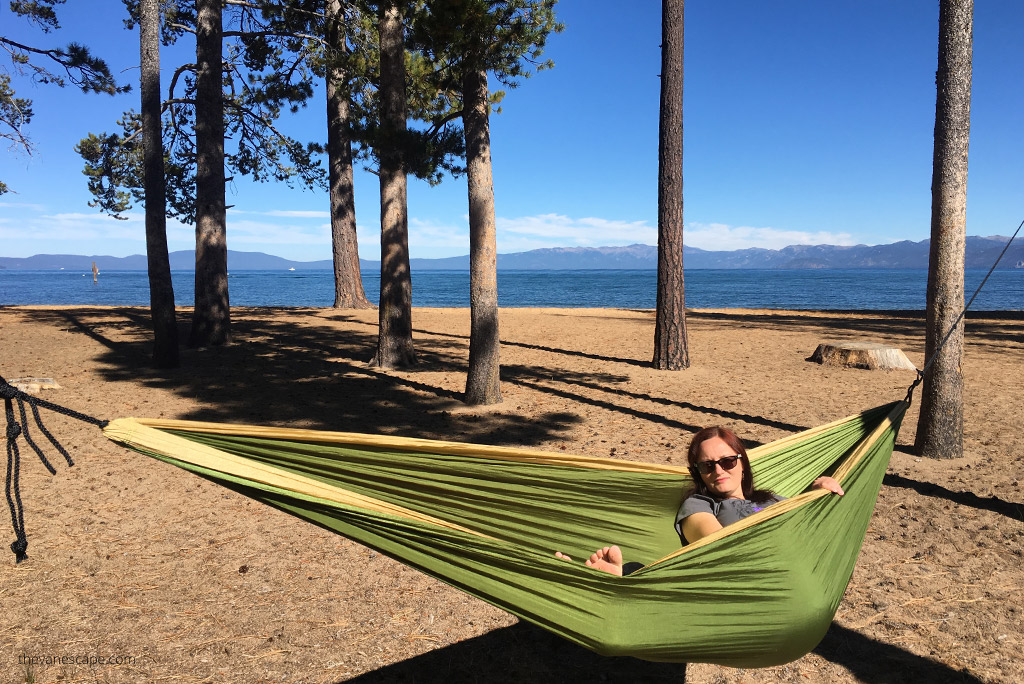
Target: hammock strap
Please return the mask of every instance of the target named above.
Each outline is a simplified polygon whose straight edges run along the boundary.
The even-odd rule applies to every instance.
[[[952,324],[931,356],[926,362],[924,368],[917,371],[917,377],[908,389],[905,400],[909,405],[914,390],[923,380],[941,351],[965,316],[967,312],[997,266],[1024,225],[1024,219],[1017,228],[1004,247],[970,299],[963,308],[957,318]]]
[[[10,546],[18,563],[27,558],[27,537],[25,531],[23,507],[20,492],[20,453],[17,439],[23,436],[25,441],[36,454],[51,475],[56,475],[56,470],[46,457],[42,449],[32,438],[29,431],[29,422],[25,407],[26,402],[31,410],[37,428],[63,457],[69,466],[75,465],[68,452],[49,431],[44,425],[39,411],[39,407],[104,428],[109,422],[34,397],[16,388],[0,376],[0,395],[5,403],[7,464],[5,486],[5,493],[16,538]],[[17,401],[20,424],[13,408]]]

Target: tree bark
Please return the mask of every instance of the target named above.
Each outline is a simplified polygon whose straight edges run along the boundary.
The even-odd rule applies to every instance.
[[[496,268],[496,229],[489,133],[487,74],[482,70],[467,69],[463,83],[464,110],[463,115],[467,165],[470,246],[470,281],[471,329],[469,363],[465,395],[467,404],[493,404],[501,402],[500,381],[498,300]]]
[[[222,14],[220,0],[197,0],[196,152],[197,156],[196,186],[196,255],[195,302],[190,339],[191,346],[219,345],[230,342],[230,313],[228,291],[224,155],[224,112],[222,94]]]
[[[141,0],[139,7],[142,136],[144,157],[144,180],[146,236],[151,317],[154,334],[153,362],[159,368],[171,368],[180,366],[178,335],[166,232],[166,196],[161,121],[159,34],[160,17],[158,0]]]
[[[934,458],[954,458],[963,456],[963,381],[962,368],[964,327],[960,314],[964,307],[964,275],[969,134],[972,65],[973,0],[940,0],[936,115],[933,162],[931,236],[927,293],[926,336],[926,359],[935,359],[924,379],[915,447],[919,454]]]
[[[685,321],[684,277],[683,268],[683,48],[684,0],[662,0],[662,59],[659,146],[658,228],[658,268],[655,341],[653,365],[660,370],[686,369],[690,364]]]
[[[403,28],[401,11],[394,2],[381,4],[379,33],[381,70],[380,85],[380,123],[383,135],[383,143],[378,151],[381,207],[381,273],[378,347],[370,365],[382,367],[400,367],[416,363],[412,335],[411,279],[408,244],[407,179],[402,150],[403,139],[406,128],[406,99]]]
[[[371,308],[371,304],[365,296],[359,262],[356,226],[352,145],[349,127],[349,111],[350,97],[345,70],[335,64],[327,68],[326,81],[328,129],[327,149],[329,170],[331,219],[335,293],[334,308]],[[334,54],[341,54],[345,49],[340,0],[327,0],[327,45]]]

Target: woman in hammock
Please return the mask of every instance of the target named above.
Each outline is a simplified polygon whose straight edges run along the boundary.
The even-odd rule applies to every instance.
[[[749,460],[741,440],[729,429],[722,427],[708,427],[695,434],[688,449],[688,465],[695,484],[694,489],[684,500],[676,516],[675,528],[684,544],[694,542],[783,499],[770,491],[755,489]],[[623,557],[619,547],[612,545],[598,550],[584,563],[588,566],[618,575],[623,575]],[[811,488],[824,489],[840,495],[844,493],[838,482],[831,477],[823,476],[814,481]],[[627,563],[625,575],[643,566],[638,563]],[[557,551],[556,557],[567,560],[572,559]]]

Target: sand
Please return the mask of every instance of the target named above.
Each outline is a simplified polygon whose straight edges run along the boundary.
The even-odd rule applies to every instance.
[[[683,463],[688,435],[705,424],[728,424],[752,442],[764,442],[903,397],[915,373],[826,368],[806,360],[822,341],[859,340],[899,346],[918,367],[924,362],[921,313],[845,313],[727,310],[689,312],[688,323],[693,366],[682,372],[657,372],[648,366],[653,344],[653,312],[628,310],[502,309],[503,404],[469,409],[458,400],[465,381],[470,316],[465,309],[417,309],[413,312],[419,367],[410,371],[381,371],[365,365],[375,346],[376,311],[234,309],[232,346],[184,352],[182,369],[164,372],[148,369],[147,310],[136,308],[0,307],[1,376],[51,377],[61,386],[40,396],[98,417],[146,416],[300,426],[515,445],[640,461]],[[49,449],[59,474],[52,476],[23,447],[22,486],[30,559],[15,566],[13,553],[0,556],[0,680],[15,682],[364,682],[559,681],[683,681],[682,666],[601,658],[360,546],[167,465],[117,447],[93,427],[52,415],[46,425],[67,445],[77,465],[70,469]],[[972,315],[967,324],[965,457],[937,462],[912,455],[917,406],[907,416],[852,580],[829,634],[813,653],[787,666],[750,671],[693,663],[686,670],[690,682],[1024,682],[1021,465],[1024,458],[1020,388],[1024,366],[1024,314]],[[32,657],[71,659],[64,664],[26,663]],[[13,540],[12,527],[4,523],[4,545]]]

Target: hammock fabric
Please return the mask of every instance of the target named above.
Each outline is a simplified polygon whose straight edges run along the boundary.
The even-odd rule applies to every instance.
[[[344,433],[165,420],[118,419],[103,430],[114,441],[197,474],[359,542],[603,655],[628,655],[655,661],[708,662],[740,667],[770,666],[795,660],[816,647],[829,627],[851,576],[907,403],[901,400],[749,451],[758,484],[790,498],[682,549],[673,527],[674,515],[691,480],[685,467],[636,463],[510,448]],[[619,544],[627,560],[647,563],[631,576],[618,577],[553,557],[555,549],[580,559],[609,542]],[[832,474],[845,487],[845,497],[805,489],[821,474]]]

